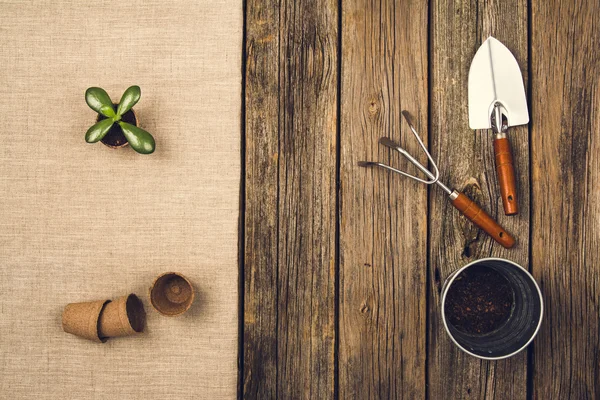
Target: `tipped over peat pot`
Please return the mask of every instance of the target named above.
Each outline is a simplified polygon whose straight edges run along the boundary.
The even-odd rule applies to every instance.
[[[102,143],[107,146],[115,149],[125,147],[129,145],[129,144],[123,132],[121,127],[116,123],[114,123],[108,132],[101,140]],[[121,116],[121,120],[137,127],[138,127],[138,119],[133,109],[131,109]],[[98,122],[107,118],[104,115],[98,114],[96,120]],[[115,112],[118,106],[117,104],[114,104]]]
[[[472,262],[453,273],[444,284],[441,295],[441,304],[443,324],[452,341],[462,350],[471,355],[483,359],[494,360],[506,358],[518,353],[529,345],[536,335],[541,325],[543,312],[543,300],[539,287],[529,272],[517,264],[508,260],[497,258],[486,258]]]
[[[110,300],[99,300],[89,302],[71,303],[66,305],[63,311],[62,318],[62,327],[65,332],[93,341],[104,343],[108,338],[102,337],[99,327],[99,322],[100,316],[106,304],[110,303]]]
[[[118,337],[134,335],[143,331],[146,317],[144,307],[140,299],[134,293],[121,297],[106,304],[100,316],[98,325],[99,333],[102,338]]]
[[[134,335],[143,331],[146,317],[144,307],[140,299],[134,294],[129,294],[113,301],[105,300],[67,304],[63,310],[62,319],[62,326],[64,331],[83,338],[102,343],[106,342],[109,338]]]

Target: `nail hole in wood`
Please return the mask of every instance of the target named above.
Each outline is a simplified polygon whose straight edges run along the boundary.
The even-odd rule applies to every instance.
[[[469,258],[471,257],[471,253],[470,244],[469,244],[464,247],[463,254],[464,257]]]

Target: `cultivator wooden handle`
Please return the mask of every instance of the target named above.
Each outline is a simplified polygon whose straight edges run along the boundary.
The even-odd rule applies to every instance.
[[[510,145],[508,138],[507,137],[494,139],[494,149],[497,175],[503,204],[504,211],[506,215],[514,215],[518,213],[518,208],[515,173]]]
[[[472,222],[487,233],[496,241],[504,247],[509,248],[513,247],[515,243],[515,239],[490,216],[474,202],[464,194],[455,191],[450,195],[451,199],[452,205],[464,215]]]

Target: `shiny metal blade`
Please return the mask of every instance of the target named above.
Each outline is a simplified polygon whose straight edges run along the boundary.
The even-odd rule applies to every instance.
[[[473,129],[491,129],[491,118],[495,105],[499,104],[504,110],[509,126],[523,125],[529,123],[529,116],[524,85],[520,69],[517,61],[509,49],[496,39],[490,36],[481,46],[475,54],[470,68],[468,82],[469,126]]]

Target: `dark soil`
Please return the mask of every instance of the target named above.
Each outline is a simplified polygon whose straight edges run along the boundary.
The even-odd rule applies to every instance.
[[[505,278],[493,269],[480,266],[473,266],[465,270],[453,283],[448,292],[445,303],[445,313],[448,322],[458,330],[470,334],[486,334],[499,328],[509,318],[513,302],[513,292]]]
[[[120,126],[116,123],[112,125],[109,131],[106,135],[101,141],[105,144],[111,147],[120,147],[126,144],[127,141]],[[129,123],[137,127],[137,122],[134,112],[130,110],[121,117],[122,121]],[[100,114],[98,115],[97,121],[102,120],[107,118]],[[115,110],[116,112],[116,105]]]

